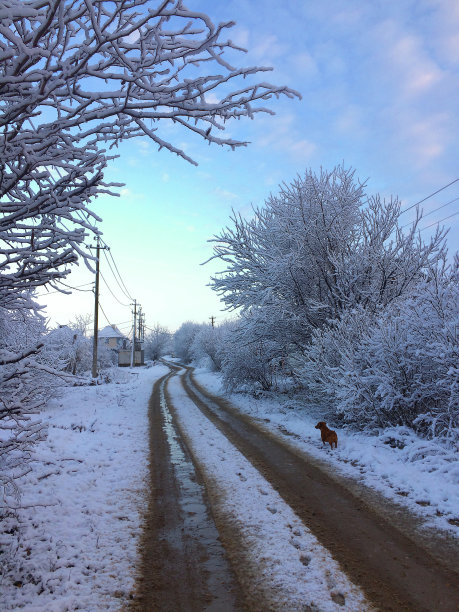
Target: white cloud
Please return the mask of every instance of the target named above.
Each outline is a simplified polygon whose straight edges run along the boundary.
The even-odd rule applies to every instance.
[[[392,20],[386,20],[370,31],[369,38],[378,50],[375,56],[375,67],[377,71],[377,76],[390,84],[397,93],[410,98],[414,98],[423,95],[434,87],[439,85],[444,75],[426,46],[426,41],[419,36],[411,33],[405,29],[403,25]]]
[[[219,187],[215,187],[214,192],[218,198],[228,201],[233,201],[240,198],[238,195],[227,190],[223,189]]]
[[[245,49],[249,48],[249,36],[250,38],[249,29],[236,26],[231,30],[230,38],[234,44],[238,47]]]
[[[316,61],[310,53],[306,51],[294,54],[291,61],[295,68],[297,72],[303,76],[314,76],[318,73],[318,69]]]
[[[263,135],[257,137],[255,144],[259,147],[273,149],[286,153],[294,160],[301,163],[309,162],[311,158],[317,150],[316,144],[309,140],[304,138],[302,132],[301,125],[298,124],[298,119],[294,114],[285,114],[274,118],[270,118],[269,125],[265,122],[265,130]]]
[[[273,35],[266,36],[261,36],[252,43],[250,50],[250,57],[263,64],[267,64],[268,65],[273,64],[275,59],[283,55],[288,49],[287,45],[280,42],[277,36]]]
[[[417,165],[421,167],[426,166],[445,153],[448,142],[451,136],[449,130],[452,118],[444,114],[438,114],[428,118],[420,118],[416,119],[407,125],[405,132],[405,137],[407,141],[407,145]]]

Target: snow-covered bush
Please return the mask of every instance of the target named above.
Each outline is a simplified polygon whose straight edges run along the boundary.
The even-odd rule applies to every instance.
[[[259,340],[255,341],[246,334],[243,320],[239,319],[226,324],[222,331],[221,342],[217,357],[220,361],[224,387],[229,391],[242,390],[252,392],[258,390],[271,390],[275,385],[277,377],[276,359],[279,353],[279,347],[275,342]]]
[[[205,367],[212,371],[221,371],[221,361],[220,350],[222,342],[222,337],[224,333],[224,325],[219,326],[203,325],[195,336],[191,348],[191,352],[194,362],[201,367]]]
[[[454,430],[455,350],[446,336],[441,317],[431,326],[427,323],[440,309],[453,325],[454,314],[448,305],[453,299],[450,288],[448,298],[427,299],[425,295],[436,286],[445,287],[447,275],[442,263],[446,256],[445,230],[438,230],[425,242],[418,231],[420,212],[406,231],[399,227],[400,203],[396,197],[384,202],[378,195],[368,195],[352,170],[338,166],[329,172],[322,170],[317,174],[310,170],[272,196],[247,220],[234,213],[229,227],[213,238],[215,257],[223,261],[226,267],[212,278],[212,286],[229,308],[241,311],[240,327],[223,350],[222,369],[228,386],[233,387],[251,380],[265,388],[272,386],[271,369],[275,363],[287,363],[295,378],[313,392],[332,402],[339,413],[349,420],[381,425],[406,424],[426,429],[428,422],[435,434]],[[408,316],[412,309],[421,314]]]
[[[44,428],[36,416],[39,410],[55,392],[58,382],[46,364],[39,359],[40,351],[46,331],[43,318],[26,309],[12,312],[0,307],[0,486],[0,506],[10,506],[17,502],[18,490],[17,481],[30,470],[31,450],[34,444],[44,436]]]
[[[459,322],[459,289],[457,272],[437,265],[413,290],[412,294],[393,302],[378,314],[370,313],[362,308],[349,312],[329,327],[316,333],[307,352],[307,360],[303,369],[304,380],[310,389],[320,392],[334,402],[336,411],[349,421],[371,426],[384,426],[407,425],[427,435],[445,437],[457,440],[459,435],[459,349],[457,333]]]
[[[45,360],[49,361],[50,365],[59,369],[58,364],[62,364],[64,370],[74,375],[81,374],[90,370],[92,362],[92,344],[91,340],[83,335],[79,329],[65,325],[50,331],[44,341],[41,358]]]
[[[158,324],[156,324],[145,336],[145,340],[144,344],[145,350],[145,355],[147,359],[156,360],[162,356],[170,352],[172,335],[168,329]]]
[[[102,343],[98,344],[98,351],[97,355],[98,361],[98,369],[103,372],[105,370],[118,366],[118,355],[117,351]]]
[[[183,323],[174,334],[173,339],[174,354],[185,363],[189,363],[193,360],[192,347],[195,337],[202,328],[202,325],[188,320],[187,322]]]

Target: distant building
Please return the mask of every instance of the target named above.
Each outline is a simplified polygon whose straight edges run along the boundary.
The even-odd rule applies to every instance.
[[[127,350],[120,350],[118,354],[118,366],[130,366],[132,354],[131,349]],[[134,366],[138,366],[145,365],[144,358],[144,350],[137,347],[134,353]]]
[[[108,325],[98,333],[99,344],[104,344],[110,349],[118,355],[118,366],[130,366],[131,360],[132,345],[130,340],[126,337],[114,326]],[[144,351],[140,342],[136,341],[136,344],[134,354],[134,366],[144,365]]]
[[[111,326],[109,325],[104,328],[98,333],[99,342],[105,344],[109,348],[114,350],[117,352],[122,349],[128,349],[130,344],[129,339],[125,336],[118,330],[116,326]]]

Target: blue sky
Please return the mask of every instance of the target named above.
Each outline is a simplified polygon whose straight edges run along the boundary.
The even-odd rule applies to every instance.
[[[385,196],[398,195],[406,207],[459,177],[458,132],[459,68],[459,3],[452,0],[328,0],[316,1],[232,0],[188,0],[189,7],[209,14],[215,22],[234,20],[237,24],[228,36],[249,51],[238,56],[238,65],[269,65],[275,70],[260,75],[260,79],[299,90],[303,100],[280,99],[267,104],[277,115],[261,115],[229,125],[228,135],[251,142],[250,146],[232,151],[208,145],[190,133],[166,127],[163,134],[198,162],[198,168],[143,139],[123,143],[105,178],[126,183],[119,198],[100,197],[91,207],[103,218],[102,229],[130,294],[142,304],[148,327],[158,322],[174,330],[185,320],[206,321],[214,314],[219,322],[228,316],[208,285],[210,275],[222,267],[218,262],[201,265],[212,254],[208,240],[229,222],[230,209],[249,215],[252,205],[260,205],[281,182],[289,182],[306,169],[332,168],[341,162],[356,169],[357,176],[368,183],[368,192]],[[76,315],[93,312],[91,292],[74,292],[71,296],[51,295],[40,298],[52,323],[66,323]],[[121,306],[101,283],[101,328],[109,320],[128,332],[131,307]],[[459,181],[423,204],[427,213],[459,196]],[[426,217],[421,228],[459,211],[459,200]],[[92,282],[93,278],[82,263],[69,278],[73,287]],[[459,215],[445,222],[452,227],[449,242],[451,251],[459,248]],[[116,296],[127,304],[104,261],[101,270]]]

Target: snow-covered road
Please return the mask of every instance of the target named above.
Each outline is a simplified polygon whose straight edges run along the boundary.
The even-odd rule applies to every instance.
[[[234,568],[242,583],[252,610],[267,610],[291,612],[307,609],[326,611],[346,610],[358,611],[371,609],[359,588],[352,584],[333,559],[279,495],[253,466],[199,410],[184,391],[179,376],[170,380],[168,387],[175,413],[181,428],[212,491],[213,511],[231,532],[233,557],[238,561]]]
[[[141,557],[141,537],[148,509],[149,483],[149,435],[148,402],[154,383],[169,371],[163,364],[149,368],[121,371],[119,380],[102,386],[64,388],[60,398],[51,402],[41,417],[48,427],[48,438],[36,447],[33,468],[21,485],[22,496],[15,516],[3,509],[0,536],[1,590],[1,611],[49,612],[119,610],[135,597]],[[205,480],[215,520],[250,610],[371,610],[360,588],[356,586],[298,515],[269,482],[196,405],[184,388],[180,376],[173,376],[167,385],[170,409]],[[361,475],[362,484],[382,491],[409,491],[400,501],[414,504],[420,512],[442,507],[441,526],[447,526],[453,547],[458,486],[454,484],[454,459],[444,450],[435,454],[431,443],[407,439],[406,449],[394,449],[375,438],[371,454],[367,437],[341,434],[339,452],[333,454],[322,449],[307,418],[267,400],[249,400],[242,397],[230,398],[268,430],[286,431],[285,443],[324,458],[324,470],[335,471],[338,477]],[[417,460],[407,461],[403,453],[415,448],[431,450],[430,466]],[[218,391],[218,379],[203,373],[198,376],[207,388]],[[448,484],[431,482],[431,473],[443,473]],[[422,490],[429,506],[415,504]],[[413,470],[426,476],[410,483]],[[388,476],[376,483],[382,470]]]

